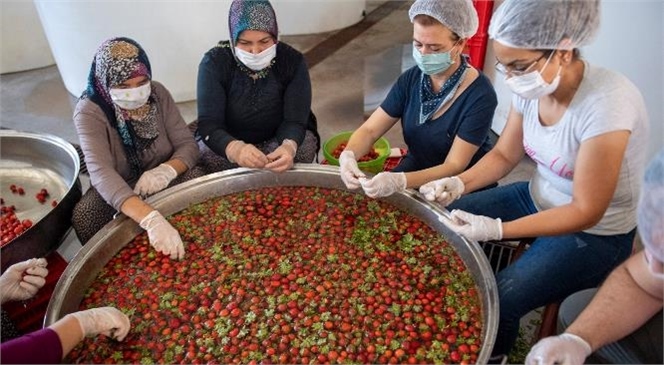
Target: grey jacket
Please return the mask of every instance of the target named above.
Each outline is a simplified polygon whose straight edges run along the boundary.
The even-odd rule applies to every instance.
[[[73,116],[75,125],[90,176],[92,186],[97,190],[107,203],[119,211],[125,200],[135,195],[133,190],[136,180],[130,182],[131,170],[124,151],[121,139],[118,133],[110,124],[107,117],[98,105],[87,99],[83,99],[78,102]],[[160,83],[152,81],[158,106],[159,135],[150,148],[139,155],[145,171],[153,168],[164,162],[173,159],[180,159],[189,169],[196,164],[199,154],[198,147],[191,132],[188,128],[168,90]]]

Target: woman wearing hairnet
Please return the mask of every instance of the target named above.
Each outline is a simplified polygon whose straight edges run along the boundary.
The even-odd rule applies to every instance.
[[[574,292],[599,285],[609,272],[629,256],[635,234],[637,197],[639,193],[647,143],[648,118],[642,96],[633,84],[622,75],[590,64],[580,58],[577,48],[590,43],[599,26],[599,0],[566,0],[554,1],[506,0],[497,10],[492,19],[489,30],[497,60],[496,65],[514,94],[506,126],[495,147],[471,169],[459,175],[426,184],[419,190],[430,200],[436,200],[452,209],[450,227],[468,239],[480,241],[533,237],[538,237],[520,259],[497,274],[500,311],[499,329],[493,356],[508,355],[518,335],[519,319],[533,309],[563,299]],[[519,163],[526,153],[536,162],[537,168],[530,182],[520,182],[471,194],[455,202],[462,194],[474,191],[503,177]]]
[[[594,297],[595,289],[590,289],[574,294],[563,302],[559,315],[562,325],[566,328],[564,334],[543,339],[534,346],[526,360],[526,364],[580,364],[593,352],[592,358],[588,358],[590,363],[640,364],[663,364],[663,341],[664,259],[664,149],[656,155],[646,172],[637,213],[637,221],[644,250],[634,255],[612,272]],[[579,316],[579,311],[592,298],[590,303]]]
[[[491,147],[488,136],[497,101],[492,85],[486,77],[470,65],[462,53],[470,37],[477,31],[478,25],[477,13],[470,0],[418,0],[410,8],[409,15],[413,25],[413,57],[418,65],[402,73],[382,104],[361,127],[354,132],[339,160],[342,180],[349,189],[363,188],[366,194],[372,197],[381,197],[443,177],[459,174],[480,159]],[[393,171],[381,173],[368,180],[359,169],[355,160],[367,153],[375,141],[397,123],[400,118],[408,153]]]

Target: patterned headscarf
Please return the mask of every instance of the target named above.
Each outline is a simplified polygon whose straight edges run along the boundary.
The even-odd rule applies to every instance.
[[[276,41],[278,34],[278,29],[276,15],[272,6],[268,0],[233,0],[230,7],[229,14],[229,31],[232,48],[234,48],[240,34],[246,30],[255,30],[267,32],[273,36]]]
[[[129,79],[141,76],[151,79],[151,67],[145,52],[139,44],[132,39],[121,37],[107,40],[101,44],[94,57],[88,78],[88,85],[81,98],[87,98],[99,105],[106,115],[110,123],[118,132],[122,140],[124,149],[134,177],[139,177],[143,170],[139,157],[139,153],[150,147],[158,135],[157,118],[157,108],[153,93],[144,106],[134,110],[124,110],[113,103],[110,94],[110,89],[119,85]]]

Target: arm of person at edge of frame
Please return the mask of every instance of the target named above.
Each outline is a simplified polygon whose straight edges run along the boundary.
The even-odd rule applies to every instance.
[[[664,290],[664,284],[661,278],[657,278],[650,270],[646,262],[645,252],[643,250],[635,254],[613,271],[599,289],[592,301],[565,331],[583,338],[590,345],[593,351],[607,344],[618,340],[635,331],[663,308]],[[611,327],[605,324],[611,322]]]

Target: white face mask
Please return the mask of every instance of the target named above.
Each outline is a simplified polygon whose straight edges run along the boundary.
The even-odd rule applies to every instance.
[[[147,83],[138,87],[125,89],[119,88],[112,88],[109,90],[112,101],[122,109],[131,110],[139,108],[145,104],[151,94],[151,83],[147,81]]]
[[[267,67],[270,63],[276,56],[276,50],[277,44],[275,44],[270,47],[266,49],[258,54],[253,54],[249,52],[243,50],[235,46],[235,54],[239,61],[243,63],[245,66],[254,71],[259,71]]]
[[[514,93],[526,99],[538,99],[554,92],[558,87],[560,80],[560,74],[562,66],[560,66],[556,76],[551,83],[547,83],[543,78],[540,71],[534,71],[523,75],[510,77],[505,79],[505,83],[512,91]],[[542,70],[546,68],[550,59],[548,59]]]

